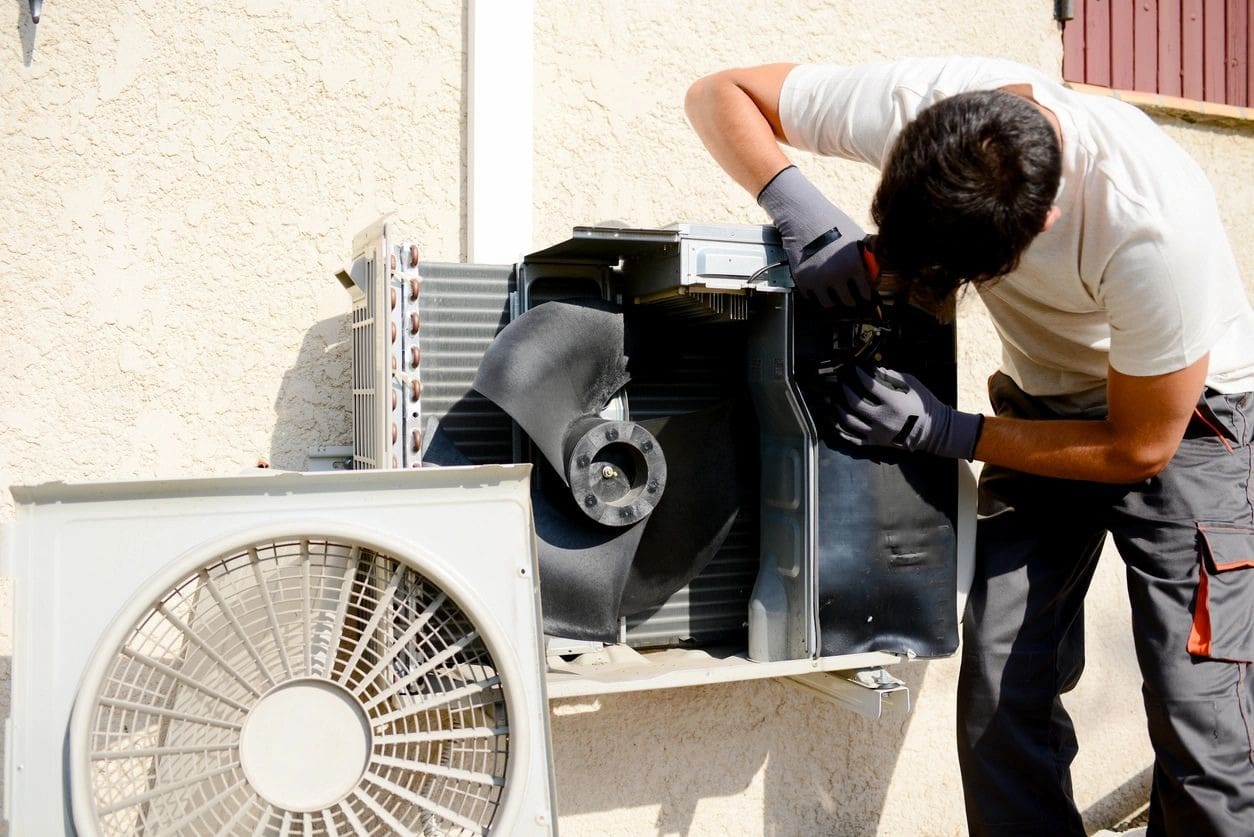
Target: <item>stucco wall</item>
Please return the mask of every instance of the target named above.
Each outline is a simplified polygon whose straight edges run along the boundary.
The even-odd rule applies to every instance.
[[[426,258],[457,261],[464,251],[464,7],[455,0],[382,0],[293,4],[270,0],[193,5],[76,0],[47,3],[37,32],[17,0],[0,49],[0,422],[0,484],[236,472],[264,457],[277,467],[302,468],[308,445],[349,441],[347,299],[330,274],[347,257],[352,234],[386,210],[423,241]],[[693,78],[724,66],[780,60],[858,61],[904,55],[975,52],[1003,55],[1056,74],[1062,53],[1048,0],[949,0],[945,2],[587,2],[535,0],[535,246],[564,239],[573,224],[616,218],[647,226],[677,220],[759,222],[761,211],[710,162],[681,114],[684,90]],[[553,709],[553,742],[563,834],[951,834],[963,829],[952,729],[956,660],[898,665],[917,702],[909,717],[870,722],[774,681],[560,702]],[[1149,761],[1118,560],[1101,567],[1089,605],[1089,673],[1071,698],[1083,749],[1075,770],[1077,798],[1095,826],[1109,821],[1143,794]],[[1214,180],[1247,282],[1254,277],[1251,206],[1242,184],[1254,183],[1254,134],[1167,122],[1166,128],[1197,156]],[[983,378],[997,365],[996,342],[977,302],[962,306],[962,403],[979,408]],[[851,164],[805,160],[807,170],[835,200],[865,222],[875,172]],[[11,500],[2,494],[0,523],[12,516]]]

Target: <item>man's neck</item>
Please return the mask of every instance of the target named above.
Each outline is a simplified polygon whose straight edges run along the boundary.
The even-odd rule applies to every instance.
[[[1053,129],[1058,139],[1060,148],[1063,144],[1063,138],[1058,118],[1053,111],[1045,107],[1034,98],[1031,84],[1016,84],[1002,87],[1000,89],[1025,99],[1034,105],[1045,117]]]

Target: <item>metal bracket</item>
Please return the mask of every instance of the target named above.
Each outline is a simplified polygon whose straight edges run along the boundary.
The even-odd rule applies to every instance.
[[[783,679],[867,717],[880,719],[887,711],[900,712],[903,716],[910,711],[910,692],[905,683],[878,666],[853,670],[825,672],[789,677]]]
[[[309,447],[307,454],[307,471],[353,470],[353,446],[325,445]]]

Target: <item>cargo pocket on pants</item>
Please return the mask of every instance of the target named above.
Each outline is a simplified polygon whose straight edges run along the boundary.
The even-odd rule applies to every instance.
[[[1199,565],[1199,581],[1188,648],[1191,654],[1212,659],[1248,663],[1254,660],[1254,529],[1227,525],[1198,523]]]

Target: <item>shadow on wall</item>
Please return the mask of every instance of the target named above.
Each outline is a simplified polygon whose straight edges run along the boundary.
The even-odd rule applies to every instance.
[[[1082,812],[1082,817],[1087,830],[1092,833],[1105,829],[1113,829],[1137,811],[1149,799],[1153,778],[1153,765],[1150,765],[1101,798],[1095,801]]]
[[[349,318],[346,314],[317,322],[304,334],[295,362],[284,374],[275,399],[275,421],[270,444],[270,463],[272,467],[285,470],[307,470],[309,447],[328,444],[339,445],[351,444],[351,344],[349,332]]]
[[[555,705],[552,719],[558,810],[563,818],[563,833],[600,834],[610,812],[659,806],[654,833],[659,837],[690,834],[699,808],[704,822],[733,828],[728,833],[783,835],[813,834],[874,835],[901,748],[913,715],[890,715],[874,720],[824,701],[782,680],[766,680],[609,696]],[[927,664],[919,662],[894,667],[894,674],[904,679],[915,696],[923,682]],[[761,825],[741,820],[745,809],[763,811]],[[606,741],[631,742],[630,750],[605,747]]]
[[[37,25],[31,17],[30,0],[16,0],[18,11],[16,27],[22,47],[23,59],[24,66],[31,67],[33,60],[33,55],[37,31]]]

